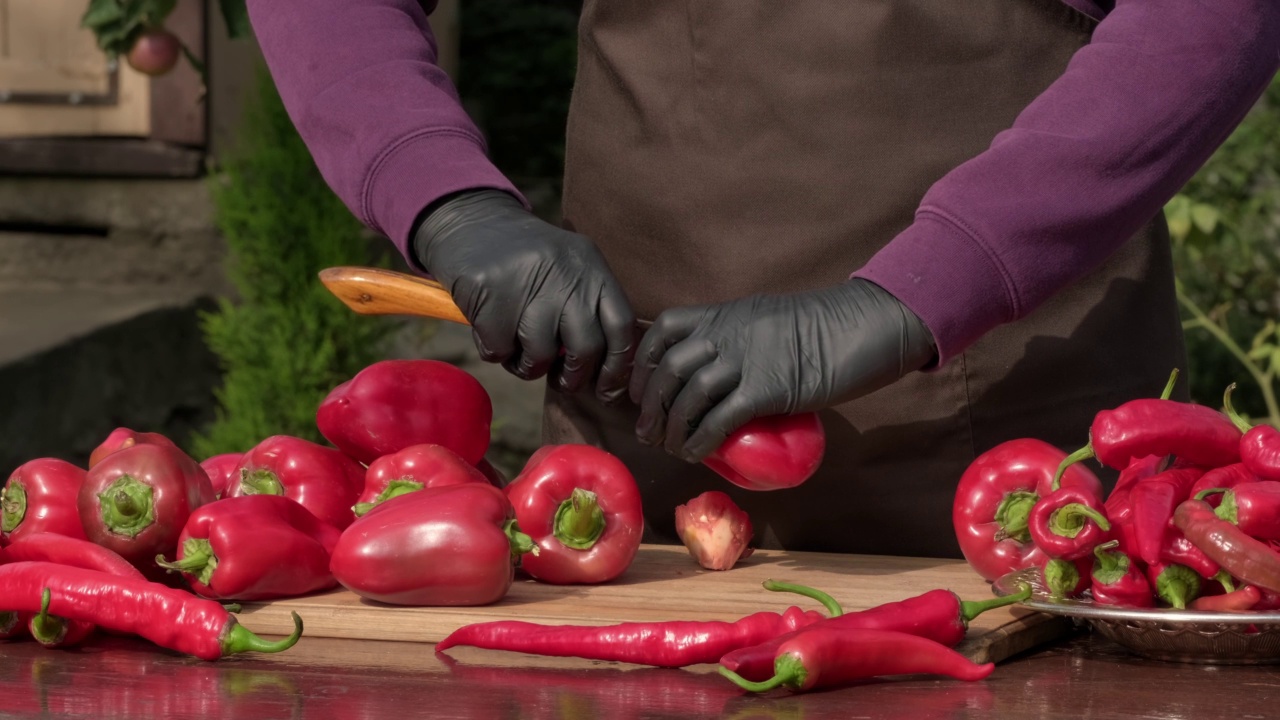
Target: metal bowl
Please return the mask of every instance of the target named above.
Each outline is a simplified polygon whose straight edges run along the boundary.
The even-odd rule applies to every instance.
[[[1000,597],[1016,594],[1024,583],[1031,586],[1033,595],[1021,605],[1030,609],[1075,619],[1079,623],[1086,623],[1096,632],[1141,656],[1157,660],[1215,665],[1264,664],[1280,663],[1280,612],[1214,612],[1157,608],[1149,609],[1128,608],[1095,604],[1088,594],[1076,599],[1054,599],[1042,584],[1039,570],[1030,568],[1005,575],[993,583],[993,592]]]

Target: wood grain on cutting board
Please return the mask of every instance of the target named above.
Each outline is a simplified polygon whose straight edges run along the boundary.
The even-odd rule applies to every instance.
[[[553,586],[518,577],[509,594],[501,602],[483,607],[447,608],[397,607],[366,601],[345,590],[263,603],[245,603],[240,616],[244,625],[259,634],[282,635],[293,630],[289,612],[296,611],[305,621],[304,637],[320,637],[434,643],[465,624],[495,620],[519,620],[543,624],[607,625],[616,623],[679,620],[732,620],[760,610],[782,611],[790,605],[821,609],[817,603],[801,596],[764,590],[760,583],[772,579],[816,587],[833,595],[848,612],[903,599],[937,588],[951,589],[965,599],[983,600],[992,597],[991,587],[962,561],[937,559],[775,551],[759,551],[730,571],[716,572],[699,568],[683,547],[646,545],[622,579],[599,586]],[[1070,633],[1070,621],[1019,608],[1000,608],[981,615],[971,626],[968,638],[959,650],[976,662],[999,661]]]

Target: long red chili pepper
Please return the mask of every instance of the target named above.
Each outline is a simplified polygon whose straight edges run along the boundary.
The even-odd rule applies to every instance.
[[[1206,611],[1242,611],[1249,610],[1259,603],[1262,597],[1261,593],[1257,587],[1251,585],[1247,585],[1235,591],[1217,595],[1199,597],[1192,601],[1189,606],[1191,610]]]
[[[1262,480],[1242,463],[1233,464],[1210,470],[1194,483],[1188,497],[1198,497],[1216,508],[1221,499],[1221,492],[1242,485],[1258,482]],[[1210,490],[1218,492],[1210,494]]]
[[[923,637],[891,631],[858,629],[810,629],[783,643],[778,649],[775,659],[775,674],[768,681],[751,682],[722,666],[719,672],[744,689],[754,692],[765,692],[782,686],[800,692],[843,685],[859,680],[876,677],[913,674],[935,674],[966,681],[985,679],[994,669],[994,663],[976,664],[950,648]]]
[[[1251,427],[1249,423],[1235,411],[1231,403],[1230,396],[1235,387],[1235,382],[1227,387],[1224,396],[1224,405],[1227,415],[1238,429],[1244,434],[1240,441],[1241,462],[1252,472],[1261,479],[1272,480],[1280,480],[1280,429],[1266,424]]]
[[[1260,540],[1280,540],[1280,481],[1259,481],[1238,486],[1224,493],[1221,502],[1215,511],[1218,517],[1236,525],[1247,535]]]
[[[44,562],[20,562],[0,566],[0,586],[6,590],[0,598],[0,611],[40,613],[44,591],[50,591],[49,611],[61,617],[90,622],[104,628],[137,635],[165,648],[193,655],[204,660],[215,660],[229,654],[248,651],[277,652],[287,649],[297,642],[302,632],[302,620],[293,612],[295,630],[288,638],[275,642],[265,641],[245,628],[219,603],[148,581],[117,577],[96,571]]]
[[[1105,539],[1105,534],[1111,530],[1111,525],[1103,513],[1102,502],[1099,497],[1082,488],[1061,488],[1036,503],[1029,518],[1028,527],[1032,539],[1043,552],[1050,557],[1072,560],[1090,555],[1094,547]]]
[[[817,624],[781,635],[757,645],[736,650],[720,657],[720,665],[751,681],[764,681],[773,675],[775,658],[780,647],[800,633],[810,629],[848,630],[853,629],[895,631],[919,636],[950,647],[958,645],[964,638],[971,620],[984,612],[1026,600],[1031,594],[1031,587],[1024,584],[1020,592],[1008,596],[980,601],[963,601],[951,590],[936,589],[906,600],[884,604],[862,611],[847,613],[821,621]]]
[[[1104,504],[1104,510],[1108,518],[1113,524],[1128,521],[1131,517],[1132,506],[1130,493],[1135,486],[1144,479],[1152,477],[1165,470],[1169,459],[1167,456],[1152,455],[1135,459],[1120,471],[1117,481]]]
[[[1165,528],[1159,556],[1162,563],[1171,563],[1185,566],[1193,570],[1203,578],[1208,579],[1214,578],[1220,572],[1220,566],[1189,540],[1177,527],[1170,525]]]
[[[1257,585],[1260,589],[1280,592],[1280,555],[1264,542],[1251,537],[1237,526],[1219,518],[1208,504],[1201,500],[1189,499],[1180,505],[1175,513],[1174,522],[1190,541],[1218,564],[1232,576],[1246,583]]]
[[[1148,564],[1160,562],[1160,553],[1166,530],[1178,504],[1190,496],[1190,488],[1206,472],[1202,468],[1182,465],[1175,463],[1174,467],[1137,483],[1132,489],[1130,495],[1133,517],[1133,528],[1139,557]]]
[[[1112,540],[1094,547],[1095,559],[1091,574],[1091,594],[1095,603],[1102,605],[1147,608],[1153,605],[1153,592],[1147,579],[1137,564],[1125,553],[1116,549],[1119,544],[1119,540]]]

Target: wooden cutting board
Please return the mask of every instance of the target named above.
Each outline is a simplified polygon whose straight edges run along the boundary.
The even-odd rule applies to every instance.
[[[642,546],[632,566],[620,580],[599,586],[553,586],[518,577],[508,595],[498,603],[482,607],[448,608],[397,607],[368,601],[344,590],[263,603],[244,603],[240,616],[244,625],[259,634],[282,635],[292,631],[291,611],[296,611],[305,622],[304,636],[435,643],[459,627],[470,623],[512,619],[545,624],[607,625],[616,623],[679,620],[732,620],[760,610],[782,611],[790,605],[821,609],[817,602],[791,593],[765,591],[760,583],[772,579],[816,587],[833,595],[847,612],[907,598],[937,588],[951,589],[964,599],[981,600],[992,597],[991,587],[960,560],[773,551],[759,551],[727,572],[706,571],[698,566],[682,546]],[[959,650],[976,662],[998,661],[1071,633],[1071,621],[1020,608],[999,608],[979,616]]]

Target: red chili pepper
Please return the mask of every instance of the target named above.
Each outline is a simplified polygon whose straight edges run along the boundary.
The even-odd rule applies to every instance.
[[[257,494],[282,495],[300,504],[321,520],[343,530],[355,519],[352,508],[363,489],[365,468],[338,450],[290,436],[273,436],[264,440],[244,455],[237,471],[240,479],[229,487],[227,497],[235,497]]]
[[[1098,496],[1080,488],[1062,488],[1037,501],[1028,522],[1028,528],[1033,541],[1040,550],[1050,557],[1072,560],[1091,555],[1093,548],[1103,541],[1112,528],[1102,510],[1103,503]]]
[[[1258,588],[1251,585],[1245,585],[1240,589],[1222,594],[1196,598],[1189,606],[1191,610],[1206,611],[1221,611],[1228,612],[1243,611],[1253,609],[1260,601],[1262,596]]]
[[[1182,466],[1175,463],[1174,467],[1137,483],[1130,492],[1133,517],[1133,527],[1139,557],[1148,564],[1159,562],[1162,544],[1174,512],[1178,504],[1189,497],[1191,487],[1206,471],[1198,467]]]
[[[992,581],[1012,571],[1040,565],[1045,556],[1032,542],[1028,527],[1031,511],[1038,500],[1051,494],[1055,472],[1065,455],[1061,450],[1041,440],[1028,438],[1004,442],[978,456],[965,471],[958,483],[953,508],[953,526],[965,559],[985,579]],[[1061,487],[1082,489],[1097,496],[1102,496],[1103,488],[1096,476],[1083,466],[1072,466],[1061,479]]]
[[[96,571],[44,562],[21,562],[0,566],[0,586],[6,589],[0,599],[0,611],[39,613],[46,588],[50,593],[49,610],[58,616],[90,622],[104,628],[140,636],[162,647],[212,661],[229,654],[248,651],[277,652],[290,648],[301,636],[302,622],[294,612],[295,632],[279,642],[267,642],[246,629],[219,603],[149,581],[118,577]]]
[[[1149,581],[1158,599],[1177,609],[1185,609],[1188,603],[1200,595],[1204,579],[1191,568],[1177,564],[1156,563],[1147,566],[1146,572]]]
[[[464,625],[435,646],[438,653],[458,645],[556,657],[571,657],[665,667],[679,667],[716,662],[727,653],[764,642],[783,634],[824,620],[821,613],[792,606],[781,614],[774,612],[757,612],[732,622],[712,621],[635,622],[603,626],[543,625],[519,621],[501,621]]]
[[[1153,606],[1153,592],[1147,579],[1135,561],[1125,553],[1116,549],[1120,541],[1112,540],[1094,547],[1095,560],[1091,572],[1091,594],[1095,603],[1102,605],[1147,608]]]
[[[213,489],[208,477],[195,461],[180,451],[156,444],[138,444],[107,456],[90,470],[77,498],[80,518],[89,540],[114,551],[149,576],[160,571],[154,564],[155,555],[172,550],[191,511],[214,500]]]
[[[179,538],[177,560],[171,563],[157,556],[157,564],[171,571],[181,572],[195,593],[209,598],[246,601],[298,596],[334,587],[338,584],[329,569],[330,555],[341,534],[338,529],[320,520],[299,504],[284,497],[269,495],[255,495],[223,499],[193,512]]]
[[[1220,566],[1192,543],[1177,527],[1170,525],[1165,528],[1164,537],[1160,549],[1160,562],[1178,564],[1191,568],[1204,579],[1211,579],[1220,572]]]
[[[81,539],[87,538],[76,507],[76,497],[86,478],[86,472],[75,465],[53,458],[43,458],[30,461],[18,467],[9,478],[0,494],[0,535],[6,543],[16,542],[24,537],[40,533],[53,533]]]
[[[1075,560],[1065,560],[1057,558],[1048,558],[1040,567],[1042,584],[1054,599],[1077,598],[1090,588],[1093,562],[1092,557],[1083,557]]]
[[[513,581],[515,563],[523,553],[539,552],[530,537],[519,530],[512,506],[501,491],[485,483],[467,483],[418,491],[390,499],[355,521],[342,535],[333,551],[330,567],[340,584],[364,598],[395,605],[435,606],[486,605],[505,597]]]
[[[807,629],[780,646],[776,655],[774,677],[762,682],[751,682],[722,666],[718,671],[744,689],[754,692],[765,692],[780,687],[802,692],[821,688],[836,687],[871,678],[896,675],[933,674],[968,681],[984,680],[994,669],[994,663],[978,665],[949,647],[918,636],[891,631],[856,629]]]
[[[439,487],[470,482],[489,482],[478,468],[469,464],[454,452],[440,445],[422,444],[408,447],[398,452],[381,457],[371,463],[365,473],[364,488],[354,508],[354,512],[357,517],[364,515],[376,505],[390,498],[430,487]]]
[[[539,547],[539,554],[522,558],[521,568],[536,580],[556,584],[590,584],[606,582],[618,577],[629,567],[639,547],[644,528],[641,496],[633,476],[622,462],[606,451],[588,445],[569,444],[543,446],[531,456],[521,473],[504,490],[513,507],[518,525]]]
[[[201,462],[201,466],[209,477],[217,498],[225,497],[229,487],[239,478],[238,472],[240,463],[243,457],[243,453],[226,453],[213,456]]]
[[[1252,426],[1234,410],[1230,397],[1236,386],[1233,382],[1224,392],[1224,406],[1228,416],[1236,427],[1244,434],[1240,442],[1241,462],[1258,478],[1267,480],[1280,481],[1280,429],[1266,424]]]
[[[1280,481],[1259,481],[1238,486],[1224,493],[1220,504],[1215,511],[1217,516],[1238,526],[1245,534],[1260,540],[1280,540]]]
[[[1219,518],[1208,504],[1201,500],[1191,499],[1179,505],[1174,517],[1175,524],[1191,542],[1232,576],[1248,584],[1258,585],[1261,590],[1280,592],[1280,554],[1262,541],[1252,538],[1237,526]]]
[[[48,533],[39,533],[24,537],[0,550],[0,564],[15,562],[49,562],[98,571],[122,577],[144,580],[144,575],[135,567],[114,551],[89,541]]]
[[[1232,489],[1238,486],[1261,481],[1262,479],[1249,470],[1243,463],[1236,463],[1207,471],[1194,485],[1189,492],[1189,496],[1203,499],[1213,507],[1217,507],[1221,501],[1220,492],[1212,493],[1208,491],[1223,491]]]
[[[367,465],[382,456],[391,454],[413,445],[426,444],[443,445],[474,465],[482,460],[489,446],[492,404],[488,393],[476,378],[452,364],[435,360],[388,360],[372,364],[331,391],[318,408],[317,425],[322,435],[349,456]]]
[[[809,413],[758,417],[742,426],[728,437],[718,448],[702,461],[704,465],[739,487],[755,491],[769,491],[796,487],[809,479],[821,464],[825,451],[825,431],[817,413]]]
[[[721,571],[731,569],[741,560],[751,556],[754,551],[750,545],[753,535],[753,526],[748,514],[738,506],[726,493],[716,490],[709,490],[676,507],[675,514],[676,531],[683,544],[698,564],[705,569]]]
[[[965,637],[970,621],[984,612],[1026,600],[1031,595],[1031,587],[1024,585],[1021,593],[980,601],[963,601],[954,592],[944,589],[936,589],[906,600],[885,604],[861,611],[841,614],[821,621],[809,627],[820,630],[876,630],[900,632],[919,636],[949,647],[957,646]],[[732,651],[720,659],[720,665],[751,681],[765,681],[773,675],[775,658],[781,645],[796,636],[802,630],[795,630],[751,646]]]
[[[1136,459],[1120,471],[1117,481],[1104,504],[1105,514],[1113,524],[1126,522],[1131,519],[1132,510],[1131,493],[1133,487],[1143,480],[1154,476],[1166,469],[1167,456],[1152,455]]]
[[[112,431],[102,443],[91,452],[87,468],[91,469],[108,456],[113,453],[141,444],[150,444],[180,450],[178,446],[166,436],[160,433],[142,432],[137,432],[125,427],[121,427]]]

